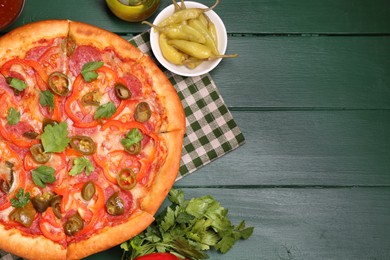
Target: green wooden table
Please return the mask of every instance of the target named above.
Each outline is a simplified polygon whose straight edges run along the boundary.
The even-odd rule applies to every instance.
[[[390,5],[388,0],[324,0],[251,0],[243,1],[223,0],[215,10],[225,23],[229,35],[228,52],[241,55],[238,59],[225,60],[210,73],[246,139],[246,144],[177,182],[175,186],[184,190],[188,198],[208,194],[212,195],[226,207],[234,224],[245,218],[248,225],[256,227],[252,237],[246,241],[239,241],[226,255],[210,252],[211,259],[390,259]],[[23,13],[13,28],[29,22],[46,19],[69,19],[90,23],[129,38],[146,30],[146,26],[124,22],[113,16],[106,7],[104,0],[69,0],[65,1],[27,0]],[[122,251],[117,247],[90,257],[90,259],[119,259]],[[162,0],[159,10],[170,4],[170,0]],[[213,0],[202,0],[204,4],[211,5]]]

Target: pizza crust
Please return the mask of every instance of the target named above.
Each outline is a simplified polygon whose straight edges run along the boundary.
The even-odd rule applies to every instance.
[[[118,225],[114,227],[108,227],[104,229],[99,233],[85,240],[75,243],[69,244],[68,246],[67,259],[80,259],[94,253],[102,251],[108,249],[121,243],[135,236],[144,230],[154,221],[154,217],[150,214],[144,211],[140,211],[134,214],[128,221],[122,224]]]
[[[166,76],[152,60],[149,56],[145,55],[140,61],[147,73],[152,77],[153,81],[152,87],[158,96],[165,110],[165,113],[167,118],[167,122],[163,121],[164,123],[161,127],[161,132],[167,132],[179,130],[185,130],[186,126],[184,110],[183,109],[182,104],[177,93],[175,89],[171,83]]]
[[[92,45],[98,49],[102,50],[108,47],[112,47],[119,54],[123,57],[132,59],[137,60],[141,58],[144,54],[138,49],[129,43],[129,42],[115,34],[97,27],[88,24],[82,23],[75,21],[71,21],[69,29],[69,36],[79,45]]]
[[[11,229],[7,230],[0,224],[0,232],[1,236],[0,243],[0,248],[6,251],[16,255],[24,257],[28,259],[66,259],[66,249],[60,245],[42,236],[33,237],[27,236],[22,235],[19,231],[15,229]]]
[[[8,33],[0,38],[0,67],[5,61],[16,57],[23,58],[27,51],[33,48],[42,44],[38,41],[44,39],[49,40],[55,38],[62,37],[66,37],[68,34],[69,25],[69,21],[65,20],[46,20],[44,21],[36,22],[25,25],[14,30]]]
[[[153,215],[155,215],[157,211],[161,205],[168,194],[174,183],[177,177],[179,170],[182,149],[178,149],[178,147],[182,147],[183,140],[184,130],[178,130],[165,133],[160,133],[159,137],[163,139],[167,146],[168,152],[166,160],[164,164],[156,175],[149,191],[142,201],[141,204],[141,209],[144,210]]]

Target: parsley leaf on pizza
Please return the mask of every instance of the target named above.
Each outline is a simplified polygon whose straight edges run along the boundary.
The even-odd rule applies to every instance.
[[[54,173],[55,173],[55,169],[54,168],[43,165],[42,165],[37,168],[33,170],[32,171],[32,178],[34,183],[38,186],[42,188],[45,188],[47,183],[53,183],[56,179]]]
[[[105,104],[98,107],[94,115],[94,119],[101,119],[105,118],[107,119],[111,117],[116,111],[116,108],[113,102],[109,101],[109,102]]]
[[[54,95],[51,91],[47,90],[40,92],[40,104],[43,106],[49,106],[50,108],[54,108]]]
[[[19,92],[25,90],[27,86],[25,82],[24,81],[17,78],[12,78],[9,80],[9,84],[14,90],[19,91]]]
[[[14,108],[12,107],[8,109],[8,113],[6,117],[7,119],[7,123],[10,125],[14,125],[18,123],[20,119],[20,112],[19,112]]]
[[[72,169],[69,171],[69,175],[74,176],[75,176],[83,172],[84,171],[87,176],[91,174],[94,170],[94,166],[92,165],[91,161],[84,157],[79,157],[75,159],[74,162]]]
[[[91,62],[85,63],[81,71],[81,73],[83,77],[86,82],[90,82],[96,79],[97,79],[98,75],[96,71],[98,69],[103,66],[104,62],[100,61],[101,62],[93,61]]]
[[[22,188],[20,188],[17,193],[16,196],[16,198],[11,198],[11,202],[12,206],[16,208],[21,207],[19,208],[23,207],[29,203],[30,199],[30,193],[28,192],[25,193],[24,189]]]
[[[54,125],[46,125],[44,129],[44,131],[41,137],[42,144],[44,148],[44,152],[60,152],[64,151],[67,145],[69,144],[70,140],[67,136],[68,136],[67,123],[65,122],[61,122],[61,123]]]
[[[125,150],[133,154],[139,153],[140,143],[143,138],[142,133],[136,128],[134,128],[132,129],[126,133],[126,137],[121,139],[121,144],[124,146]]]

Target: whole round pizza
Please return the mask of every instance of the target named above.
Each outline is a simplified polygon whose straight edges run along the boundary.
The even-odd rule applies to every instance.
[[[20,27],[0,38],[0,248],[11,253],[30,259],[78,259],[114,246],[138,234],[153,222],[154,216],[176,179],[179,167],[185,124],[184,112],[179,98],[173,86],[151,58],[117,35],[99,28],[79,22],[64,20],[52,20],[33,23]]]

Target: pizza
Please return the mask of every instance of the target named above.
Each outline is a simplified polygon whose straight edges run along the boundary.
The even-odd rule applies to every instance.
[[[114,246],[137,235],[153,222],[155,214],[171,188],[178,174],[185,126],[185,116],[180,100],[171,83],[150,57],[117,35],[97,27],[80,22],[64,20],[47,20],[24,25],[0,37],[0,248],[19,256],[31,259],[79,259]]]

